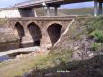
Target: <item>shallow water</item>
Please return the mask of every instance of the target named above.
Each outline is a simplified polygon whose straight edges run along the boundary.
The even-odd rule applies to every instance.
[[[0,62],[6,61],[7,60],[16,58],[17,55],[24,54],[29,54],[31,52],[15,52],[17,53],[13,53],[8,55],[0,56]]]
[[[7,55],[4,56],[0,56],[0,62],[6,61],[7,60],[12,58]]]

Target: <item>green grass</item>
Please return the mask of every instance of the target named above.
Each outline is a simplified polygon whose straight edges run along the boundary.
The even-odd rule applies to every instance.
[[[94,51],[101,51],[103,46],[102,47],[103,39],[103,17],[101,16],[99,17],[93,18],[87,22],[86,26],[87,28],[88,36],[91,40],[95,41],[91,44],[91,48],[89,49],[92,49]]]
[[[93,38],[98,42],[102,43],[103,41],[103,31],[99,30],[94,30],[94,31],[90,33],[89,37],[92,37]]]
[[[102,44],[100,43],[96,43],[94,42],[91,46],[91,50],[94,51],[100,51],[102,47]]]
[[[87,22],[88,27],[87,25],[87,31],[90,33],[96,30],[101,30],[102,32],[103,28],[103,25],[102,27],[103,21],[103,17],[98,17],[94,18]]]

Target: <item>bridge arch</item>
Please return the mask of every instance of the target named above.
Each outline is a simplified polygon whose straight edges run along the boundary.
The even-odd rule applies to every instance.
[[[20,44],[19,47],[22,48],[23,47],[22,44],[22,40],[25,35],[24,29],[22,25],[18,22],[16,22],[14,28],[15,28],[20,40]]]
[[[54,45],[59,39],[61,35],[61,33],[62,25],[61,25],[57,23],[54,23],[50,25],[47,29],[48,34],[50,38],[52,45]]]
[[[29,31],[33,41],[33,46],[40,46],[42,35],[41,30],[39,26],[33,22],[29,23],[29,25],[27,27]]]

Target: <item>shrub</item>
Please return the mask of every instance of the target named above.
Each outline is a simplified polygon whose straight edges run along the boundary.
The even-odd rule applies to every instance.
[[[103,31],[97,30],[96,30],[92,32],[89,36],[94,38],[97,42],[103,42]]]
[[[89,33],[90,33],[97,29],[98,30],[103,30],[103,24],[102,26],[103,22],[103,17],[99,17],[97,18],[91,20],[93,21],[89,21],[87,24],[87,29]]]
[[[92,51],[100,51],[101,49],[102,44],[100,43],[92,43],[91,48]]]

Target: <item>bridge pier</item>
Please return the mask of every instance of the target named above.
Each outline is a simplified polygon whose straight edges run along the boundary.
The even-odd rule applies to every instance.
[[[99,9],[98,12],[99,10],[99,15],[102,15],[102,2],[99,2]]]
[[[50,48],[51,46],[52,48],[52,44],[49,36],[45,28],[41,30],[42,32],[42,36],[43,34],[41,41],[41,47],[43,50],[44,51]]]
[[[94,1],[94,16],[97,16],[98,14],[98,2],[96,1]]]
[[[33,41],[32,36],[31,36],[29,31],[27,27],[25,25],[24,27],[24,31],[26,32],[24,37],[22,39],[21,43],[23,48],[28,47],[32,47],[33,45]]]
[[[98,2],[95,0],[94,3],[94,16],[102,15],[102,2]]]
[[[21,17],[35,17],[34,13],[35,15],[34,10],[33,8],[27,8],[21,9],[22,8],[18,9],[20,13]]]
[[[54,11],[53,12],[54,14],[52,15],[57,16],[58,14],[58,7],[54,7]],[[51,16],[50,7],[47,7],[47,14],[46,12],[47,16]]]
[[[47,16],[50,16],[50,7],[47,7]]]
[[[54,15],[57,16],[58,14],[58,7],[54,7]]]
[[[38,17],[37,14],[36,10],[35,12],[34,10],[35,16],[36,17]]]

